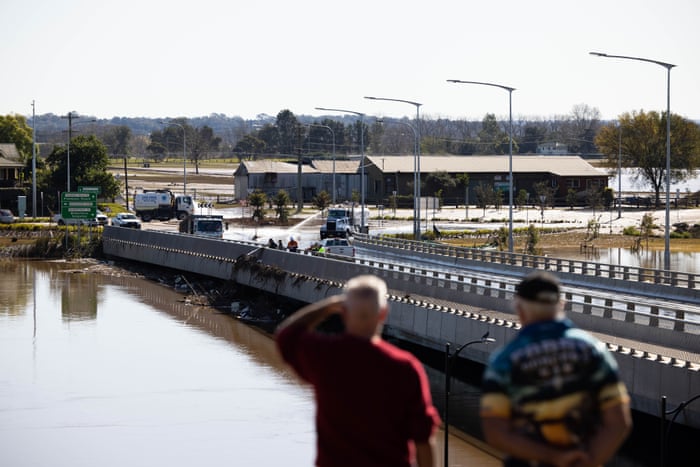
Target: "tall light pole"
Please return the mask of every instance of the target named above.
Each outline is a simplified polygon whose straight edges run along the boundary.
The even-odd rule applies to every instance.
[[[335,205],[336,203],[336,161],[335,138],[335,132],[330,126],[321,124],[309,124],[309,126],[321,127],[327,129],[331,132],[332,136],[332,157],[333,163],[332,168],[333,172],[332,185],[333,194],[332,195],[332,204]]]
[[[414,132],[416,136],[414,152],[414,238],[419,241],[421,237],[420,219],[421,217],[420,210],[421,188],[420,150],[420,115],[419,111],[422,104],[417,102],[407,100],[379,97],[365,96],[365,99],[384,101],[398,102],[410,104],[416,106],[416,129]]]
[[[665,238],[664,261],[664,270],[670,270],[670,173],[671,169],[670,158],[670,143],[671,125],[670,102],[670,75],[671,71],[676,65],[651,59],[628,56],[614,55],[598,52],[590,52],[590,55],[607,58],[616,58],[623,59],[646,62],[656,64],[667,69],[667,88],[666,92],[667,102],[667,108],[666,117],[667,121],[666,148],[666,168],[665,175],[666,195],[665,218]]]
[[[452,79],[448,79],[447,82],[462,84],[471,84],[495,87],[508,91],[509,95],[509,186],[509,235],[508,244],[509,252],[512,253],[514,249],[513,240],[513,181],[512,148],[513,138],[512,115],[512,92],[516,89],[514,88],[499,84],[487,82],[468,81]]]
[[[622,218],[621,217],[622,194],[621,187],[621,180],[622,176],[621,169],[621,161],[622,151],[621,147],[622,141],[622,129],[621,122],[619,122],[619,127],[618,156],[618,219]]]
[[[451,345],[448,341],[445,348],[445,366],[444,370],[445,376],[445,380],[444,421],[444,467],[448,467],[448,455],[449,451],[448,447],[449,427],[449,403],[451,379],[451,373],[455,360],[463,349],[473,344],[482,343],[494,343],[496,339],[488,337],[490,332],[486,332],[480,339],[467,342],[460,346],[453,355],[450,354],[450,349]]]
[[[71,111],[65,116],[60,117],[68,119],[68,132],[67,155],[66,161],[67,173],[67,179],[66,192],[70,192],[70,146],[72,135],[72,121],[81,117],[74,111]]]
[[[32,104],[32,212],[33,218],[37,217],[36,190],[36,134],[35,111],[35,103],[33,99]]]
[[[169,121],[165,122],[161,121],[160,124],[180,127],[183,133],[183,194],[187,194],[187,186],[186,165],[186,131],[183,125],[176,122],[171,122]]]
[[[365,215],[365,164],[364,141],[364,120],[365,114],[360,112],[344,109],[316,107],[316,110],[349,113],[359,116],[361,125],[360,130],[361,158],[361,230],[364,234],[366,230]],[[335,182],[335,175],[334,180]]]

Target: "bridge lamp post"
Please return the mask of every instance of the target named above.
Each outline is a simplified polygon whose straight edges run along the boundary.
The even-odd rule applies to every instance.
[[[383,101],[407,103],[416,107],[416,127],[414,130],[415,139],[414,158],[414,236],[415,240],[420,240],[421,233],[420,220],[421,216],[420,211],[421,187],[420,151],[420,132],[419,123],[420,115],[419,111],[422,104],[417,102],[407,100],[379,97],[365,96],[365,99]]]
[[[670,75],[671,71],[676,65],[651,59],[628,56],[614,55],[598,52],[588,52],[592,55],[605,58],[614,58],[654,63],[667,69],[667,87],[666,91],[667,103],[666,154],[666,163],[665,178],[666,192],[665,215],[665,237],[664,260],[664,270],[670,270],[670,173],[671,169],[670,158],[670,144],[671,125],[670,102]]]
[[[160,124],[168,126],[178,126],[182,130],[183,134],[183,194],[187,194],[187,184],[186,163],[186,131],[183,125],[176,122],[171,122],[169,121],[165,122],[161,121]]]
[[[360,112],[344,109],[316,107],[316,110],[349,113],[360,117],[360,121],[361,125],[360,130],[361,158],[361,230],[364,234],[366,230],[365,215],[365,165],[364,142],[364,120],[365,114]],[[335,181],[335,171],[334,173],[334,183]],[[334,191],[334,198],[335,196],[335,189]]]
[[[333,129],[329,126],[320,124],[309,124],[309,126],[321,127],[327,129],[331,132],[332,136],[332,157],[333,163],[332,168],[333,172],[332,185],[333,194],[332,195],[332,204],[335,205],[336,203],[336,154],[335,137],[335,133]]]
[[[512,156],[513,136],[512,113],[512,92],[516,89],[514,88],[499,84],[487,82],[468,81],[452,79],[446,80],[451,83],[481,85],[495,87],[508,91],[509,95],[509,186],[509,235],[508,244],[509,252],[512,253],[514,248],[513,241],[513,171]]]
[[[449,400],[450,394],[451,372],[456,359],[462,350],[471,345],[479,343],[493,343],[497,341],[493,338],[488,337],[490,332],[487,332],[479,339],[467,342],[461,345],[454,354],[450,355],[450,350],[451,344],[448,342],[445,347],[445,366],[444,371],[445,375],[444,426],[444,467],[448,467],[449,443],[448,445],[449,431]]]

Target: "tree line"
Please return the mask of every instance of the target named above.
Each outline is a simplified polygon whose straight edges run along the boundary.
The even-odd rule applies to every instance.
[[[84,117],[74,125],[71,146],[72,177],[85,177],[84,184],[102,184],[105,195],[118,189],[118,182],[98,178],[97,171],[106,170],[110,158],[142,158],[156,161],[171,158],[181,159],[184,151],[197,172],[202,159],[231,158],[241,161],[267,157],[286,158],[328,157],[334,150],[338,157],[362,152],[376,155],[413,154],[416,134],[420,134],[421,154],[486,155],[509,153],[509,121],[497,120],[494,114],[486,114],[481,122],[423,118],[419,121],[407,119],[383,121],[367,117],[362,122],[355,116],[327,116],[321,117],[297,116],[286,108],[274,117],[262,114],[253,120],[226,117],[219,114],[193,119],[180,118],[171,120],[114,118],[109,120],[97,120]],[[619,163],[623,168],[633,168],[637,177],[646,183],[656,194],[657,205],[664,186],[665,168],[666,113],[637,111],[621,114],[616,121],[603,122],[597,109],[582,104],[574,106],[569,115],[551,119],[515,119],[513,123],[513,154],[533,154],[539,145],[548,142],[562,142],[572,154],[602,153],[613,175]],[[38,170],[47,193],[59,191],[65,186],[67,141],[65,118],[50,114],[37,118]],[[680,116],[671,114],[671,180],[680,181],[692,177],[700,164],[700,128],[697,123]],[[0,116],[0,143],[15,143],[26,165],[24,180],[31,178],[32,130],[25,116],[14,115]],[[86,166],[84,170],[79,169],[83,159]]]

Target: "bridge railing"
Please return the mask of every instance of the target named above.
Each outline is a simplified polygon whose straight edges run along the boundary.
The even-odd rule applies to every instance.
[[[686,272],[618,265],[580,260],[557,258],[477,248],[460,247],[434,243],[403,239],[394,239],[357,234],[354,241],[370,245],[374,245],[421,253],[439,255],[453,258],[514,266],[527,267],[545,270],[628,281],[650,283],[694,290],[700,290],[700,274]]]

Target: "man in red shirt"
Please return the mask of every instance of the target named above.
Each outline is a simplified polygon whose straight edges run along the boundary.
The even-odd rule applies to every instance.
[[[388,313],[387,292],[386,284],[379,277],[369,275],[355,277],[347,283],[347,293],[328,298],[302,308],[282,323],[276,337],[278,347],[284,360],[291,365],[301,378],[313,385],[316,398],[317,456],[316,465],[322,467],[394,467],[407,467],[416,462],[419,467],[434,467],[434,431],[440,421],[432,402],[426,374],[421,364],[413,355],[390,344],[381,338],[381,330]],[[346,330],[340,334],[325,334],[316,330],[317,326],[332,314],[340,314]]]

